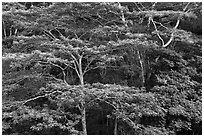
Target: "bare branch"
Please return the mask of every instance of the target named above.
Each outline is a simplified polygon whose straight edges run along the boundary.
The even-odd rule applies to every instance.
[[[97,55],[95,58],[90,60],[90,61],[86,66],[84,70],[83,75],[87,72],[90,70],[88,70],[91,64],[97,57]]]
[[[77,107],[79,110],[81,114],[82,110],[82,109],[79,105],[78,103]]]
[[[102,102],[106,102],[105,103],[111,106],[116,110],[117,110],[116,106],[115,106],[109,102],[98,98],[96,99]]]
[[[55,29],[63,38],[64,39],[65,39],[64,35],[56,28]]]
[[[139,3],[142,7],[142,8],[146,10],[146,9],[140,1]],[[155,1],[155,3],[156,3],[156,2]]]
[[[137,128],[136,124],[130,119],[127,117],[122,120],[127,121],[129,121],[134,129]]]
[[[104,24],[97,19],[92,19],[95,20],[102,26],[104,26]]]
[[[172,32],[171,36],[167,43],[164,45],[162,46],[165,47],[166,47],[173,41],[174,37],[174,32]],[[174,29],[178,29],[176,28],[178,27],[180,23],[181,15],[180,15],[177,20],[176,25],[175,24]],[[185,7],[184,7],[183,11],[185,11],[190,3],[189,1]]]
[[[158,24],[164,28],[168,30],[169,28],[165,26],[161,23],[160,22],[152,21],[156,24]]]
[[[57,38],[52,34],[51,30],[47,32],[49,33],[49,34],[57,40],[59,38]]]
[[[76,38],[79,39],[79,38],[75,32],[73,32]]]
[[[187,7],[188,7],[190,3],[189,1],[185,7],[184,7],[183,11],[186,11]]]
[[[124,14],[123,9],[122,11],[122,7],[120,3],[121,2],[118,2],[120,11],[121,13],[121,17],[120,17],[122,20],[125,26],[128,27]]]
[[[71,53],[69,53],[76,63],[78,67],[79,65],[77,58]]]
[[[101,66],[95,66],[97,67],[90,68],[83,72],[83,75],[89,71],[92,70],[99,68]]]
[[[32,101],[36,100],[37,99],[49,96],[55,93],[62,93],[60,94],[64,93],[60,91],[56,91],[52,92],[53,90],[51,92],[51,93],[39,96],[32,98],[31,98],[27,100],[20,101],[16,101],[11,104],[9,103],[11,106],[14,106],[19,104],[24,105],[29,102]],[[5,104],[6,104],[6,103],[5,102]]]
[[[14,35],[16,36],[17,35],[18,29],[15,29]]]
[[[79,35],[79,39],[86,34],[88,34],[86,33],[90,31],[89,30],[87,31],[80,36]]]
[[[152,18],[150,19],[153,24],[156,31],[156,33],[158,37],[161,41],[162,43],[162,47],[164,45],[164,41],[159,34],[158,31],[157,27]]]
[[[109,21],[103,25],[106,25],[113,22],[114,23],[118,21],[116,20],[113,20]],[[114,24],[117,26],[119,25]]]
[[[151,7],[153,9],[154,9],[157,3],[158,2],[154,2]]]
[[[4,25],[3,29],[5,39],[7,36],[6,31],[6,27]],[[4,22],[2,23],[4,24]]]
[[[172,33],[170,38],[168,42],[164,45],[163,46],[164,48],[168,46],[172,41],[174,38],[174,33]]]
[[[171,36],[167,43],[163,45],[163,47],[167,47],[173,40],[174,38],[174,32],[172,32]],[[177,29],[178,25],[179,27],[180,19],[182,17],[178,17],[176,24],[174,27],[174,29]]]
[[[69,85],[66,80],[66,74],[64,70],[66,69],[64,69],[60,66],[51,62],[47,62],[39,61],[37,62],[42,63],[50,64],[57,67],[61,69],[63,74],[63,80],[66,85]]]
[[[10,29],[10,36],[12,36],[12,30],[13,26],[11,26]]]
[[[29,102],[32,101],[36,100],[37,99],[49,96],[55,93],[64,93],[60,91],[55,91],[53,92],[52,92],[48,94],[43,95],[32,98],[24,101],[19,102],[17,103],[22,103],[22,105],[24,105]]]
[[[66,80],[66,74],[63,68],[60,66],[51,62],[49,63],[52,64],[52,65],[57,67],[61,69],[63,74],[63,80],[65,84],[66,82],[66,85],[69,85]]]
[[[44,75],[44,77],[48,76],[46,77],[51,78],[57,81],[61,81],[61,79],[58,79],[53,76],[49,74],[45,74],[47,75]]]
[[[79,78],[80,78],[80,75],[78,71],[76,63],[74,61],[74,65],[75,69],[74,69],[76,72]]]
[[[54,38],[49,35],[45,32],[43,31],[44,34],[53,40],[56,40]]]
[[[48,31],[42,28],[41,28],[43,31],[43,33],[53,40],[55,40],[55,36],[54,38],[52,35],[50,35]]]
[[[14,85],[18,84],[19,83],[29,77],[25,77],[21,79],[14,83]]]
[[[79,59],[79,64],[78,69],[79,67],[79,72],[80,76],[83,75],[82,68],[82,60],[83,56],[82,55]],[[80,77],[79,76],[79,78],[80,78]]]
[[[69,67],[72,69],[76,69],[69,64],[65,63],[62,64],[64,64],[68,67],[64,68],[64,70],[68,68]],[[70,62],[71,62],[71,61],[70,60]]]
[[[117,111],[118,110],[117,107],[110,103],[110,102],[97,98],[96,100],[98,100],[102,102],[104,102],[109,105],[113,107],[112,108],[116,110]],[[127,117],[125,118],[122,119],[122,120],[130,122],[133,128],[136,128],[137,127],[135,123],[130,119]]]
[[[150,27],[150,25],[152,17],[150,16],[148,19],[148,24],[147,25],[149,29]]]
[[[136,2],[133,3],[136,5],[137,9],[139,9],[139,11],[142,11],[139,6],[138,6]]]
[[[138,56],[141,69],[142,81],[142,86],[144,86],[145,81],[145,77],[144,66],[139,50],[138,49],[137,52]]]

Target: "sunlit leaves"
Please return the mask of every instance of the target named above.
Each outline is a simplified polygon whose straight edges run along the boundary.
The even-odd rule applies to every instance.
[[[195,128],[199,127],[202,121],[201,109],[202,103],[201,94],[202,96],[201,72],[202,68],[201,47],[202,40],[190,30],[187,30],[176,23],[179,19],[180,25],[201,16],[200,10],[202,5],[198,3],[119,3],[115,2],[87,3],[69,3],[65,2],[47,3],[30,3],[4,3],[2,16],[3,48],[3,133],[9,134],[80,134],[81,128],[81,109],[86,109],[87,117],[96,110],[99,115],[94,115],[98,119],[91,117],[92,121],[87,126],[93,125],[95,127],[94,122],[102,123],[103,128],[96,128],[98,130],[113,129],[113,123],[117,118],[118,130],[118,134],[176,134],[181,131],[195,132]],[[166,43],[173,34],[172,40],[166,48],[161,48],[161,42]],[[141,81],[142,73],[144,79]],[[80,81],[83,77],[83,83]]]

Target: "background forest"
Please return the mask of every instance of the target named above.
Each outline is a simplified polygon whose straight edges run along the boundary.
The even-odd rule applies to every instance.
[[[171,135],[188,134],[195,135],[202,134],[202,3],[181,2],[177,3],[169,2],[162,3],[158,2],[92,2],[86,3],[60,2],[56,3],[52,2],[2,2],[2,116],[3,134],[14,135],[18,134],[27,135],[40,135],[44,134],[59,135],[77,134],[100,135]]]

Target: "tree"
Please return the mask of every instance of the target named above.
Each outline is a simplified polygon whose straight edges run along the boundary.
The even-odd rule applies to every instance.
[[[192,20],[196,22],[201,18],[201,3],[166,3],[152,2],[144,3],[140,2],[122,3],[117,2],[111,3],[53,3],[41,2],[37,3],[33,2],[17,2],[15,3],[3,3],[2,24],[3,48],[3,110],[4,134],[11,134],[86,134],[90,133],[90,129],[89,114],[96,114],[92,108],[96,105],[95,109],[101,113],[105,113],[106,117],[99,118],[98,114],[94,117],[102,121],[102,122],[110,120],[110,126],[111,134],[178,134],[183,133],[185,129],[190,134],[200,134],[200,130],[196,131],[197,127],[201,127],[201,109],[199,106],[201,103],[201,80],[202,76],[201,49],[202,42],[201,38],[192,31],[183,26],[188,20]],[[157,123],[151,123],[153,119]],[[93,84],[99,82],[104,84]],[[28,127],[23,130],[24,126]],[[38,119],[36,123],[34,119]]]

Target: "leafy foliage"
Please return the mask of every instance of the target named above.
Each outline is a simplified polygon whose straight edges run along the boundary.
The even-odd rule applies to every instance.
[[[85,134],[95,134],[134,135],[138,134],[149,135],[192,134],[202,134],[202,38],[202,32],[198,28],[202,28],[202,3],[181,2],[177,3],[171,2],[160,3],[144,2],[108,2],[71,3],[65,2],[3,2],[2,7],[2,82],[2,107],[2,114],[3,134],[42,135],[56,134],[61,135],[70,134],[74,135]]]

